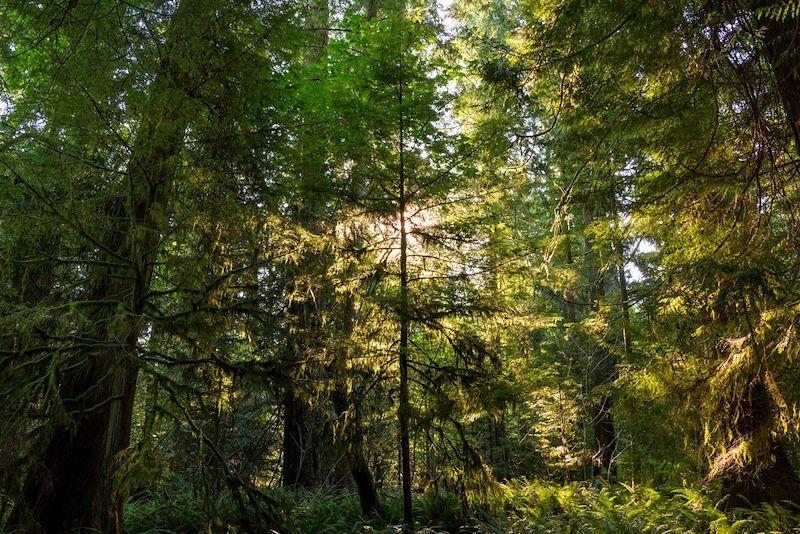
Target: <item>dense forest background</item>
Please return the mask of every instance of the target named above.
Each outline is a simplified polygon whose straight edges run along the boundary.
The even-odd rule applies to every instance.
[[[800,4],[795,0],[454,0],[446,4],[420,0],[2,0],[0,23],[0,521],[9,532],[539,532],[782,532],[800,527],[800,385],[800,45]]]

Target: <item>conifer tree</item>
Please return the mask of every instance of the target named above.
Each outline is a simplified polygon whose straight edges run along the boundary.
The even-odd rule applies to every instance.
[[[252,45],[262,43],[265,23],[273,14],[245,12],[234,6],[191,0],[143,8],[106,3],[91,5],[75,2],[40,7],[17,5],[3,18],[3,70],[8,98],[5,128],[10,137],[4,148],[4,187],[12,196],[3,203],[3,262],[9,265],[38,265],[41,274],[4,295],[4,306],[14,312],[3,317],[13,335],[4,341],[4,389],[17,406],[28,406],[37,413],[30,442],[19,452],[25,469],[8,527],[50,531],[93,528],[108,532],[123,531],[121,510],[126,498],[131,421],[142,347],[152,327],[157,259],[176,224],[175,215],[188,174],[183,168],[187,136],[209,145],[202,123],[203,109],[214,109],[225,87],[232,84]],[[38,219],[37,213],[45,214],[34,235],[56,232],[62,236],[51,251],[34,247],[15,252],[13,242],[26,230],[11,223],[12,218]],[[27,426],[25,413],[15,411],[4,444]],[[15,197],[28,199],[16,205]]]

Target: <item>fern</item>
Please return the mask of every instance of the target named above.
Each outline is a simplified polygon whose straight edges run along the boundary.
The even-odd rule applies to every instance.
[[[789,18],[797,18],[800,13],[800,0],[786,0],[785,2],[770,6],[760,8],[756,11],[759,18],[769,18],[782,22]]]

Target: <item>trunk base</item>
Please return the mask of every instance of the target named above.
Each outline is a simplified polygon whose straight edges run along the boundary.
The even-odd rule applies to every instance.
[[[774,462],[760,472],[758,476],[748,476],[744,474],[736,477],[732,476],[723,479],[723,491],[727,498],[724,505],[725,510],[736,508],[747,508],[764,503],[778,503],[782,501],[787,501],[800,506],[800,479],[795,472],[783,447],[777,444],[773,449]]]

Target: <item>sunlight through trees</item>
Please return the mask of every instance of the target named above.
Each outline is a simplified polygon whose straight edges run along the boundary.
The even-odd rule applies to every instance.
[[[8,532],[700,532],[790,531],[800,527],[798,336],[800,321],[800,51],[800,3],[793,1],[584,2],[577,0],[278,0],[247,2],[224,0],[68,0],[37,3],[7,0],[0,12],[0,480],[0,526]]]

